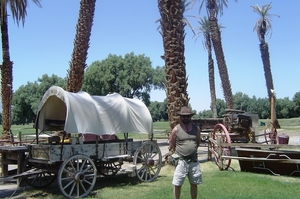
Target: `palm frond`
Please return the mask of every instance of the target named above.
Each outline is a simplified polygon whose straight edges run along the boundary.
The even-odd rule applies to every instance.
[[[262,41],[265,39],[261,37],[263,37],[269,33],[270,33],[270,38],[272,34],[272,25],[271,23],[272,19],[270,19],[274,16],[281,17],[278,15],[269,13],[269,11],[272,7],[270,2],[270,4],[264,5],[261,7],[257,5],[253,6],[250,7],[252,7],[254,12],[256,12],[260,17],[256,22],[254,26],[253,31],[256,31],[259,39],[261,41]]]

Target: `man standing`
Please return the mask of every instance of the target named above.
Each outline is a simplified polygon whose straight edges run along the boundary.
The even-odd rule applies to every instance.
[[[181,187],[187,175],[190,183],[190,193],[192,199],[197,199],[197,185],[202,184],[202,175],[200,167],[198,160],[197,150],[199,146],[201,137],[200,133],[200,129],[197,125],[192,123],[191,118],[195,113],[191,112],[190,108],[186,107],[182,107],[180,112],[177,113],[180,117],[180,123],[174,127],[170,135],[170,147],[180,158],[176,167],[175,170],[172,183],[174,186],[174,199],[180,199]]]

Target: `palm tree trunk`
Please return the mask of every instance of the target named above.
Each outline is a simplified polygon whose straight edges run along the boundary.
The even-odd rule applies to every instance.
[[[221,38],[221,34],[218,27],[217,19],[216,19],[213,14],[209,19],[209,23],[211,32],[212,41],[214,49],[216,56],[218,66],[220,77],[222,84],[223,92],[226,103],[228,109],[234,109],[234,103],[233,98],[230,81],[229,78],[223,50],[222,45]]]
[[[2,137],[4,139],[9,139],[13,142],[13,136],[11,132],[11,115],[12,93],[12,72],[13,64],[10,60],[9,47],[9,41],[8,32],[7,17],[6,10],[4,10],[5,14],[5,15],[1,24],[2,45],[3,61],[1,68],[1,75],[2,79],[1,86],[2,92],[1,90],[2,98],[2,124],[3,128]]]
[[[180,0],[158,0],[158,4],[159,10],[161,17],[160,24],[161,22],[161,32],[163,41],[164,51],[164,55],[166,78],[166,92],[168,103],[167,107],[170,126],[171,130],[179,123],[179,117],[177,113],[182,106],[187,106],[189,101],[187,90],[187,86],[186,67],[184,53],[184,43],[185,33],[184,31],[185,23],[182,22],[183,16],[185,9],[184,1]]]
[[[272,74],[271,70],[270,57],[269,53],[268,44],[262,40],[262,41],[260,44],[260,48],[262,61],[263,63],[264,72],[266,83],[267,91],[270,103],[271,105],[271,100],[273,96],[274,98],[273,97],[274,102],[272,103],[276,104],[276,98],[274,94],[272,91],[272,89],[274,93],[274,88]],[[281,128],[278,120],[276,114],[276,110],[274,107],[274,116],[273,121],[276,128]],[[271,106],[270,106],[271,108],[273,107]],[[272,110],[271,111],[272,113]]]
[[[270,60],[269,52],[268,48],[268,44],[265,42],[264,42],[260,44],[260,48],[262,61],[263,63],[264,73],[266,81],[267,91],[269,99],[271,99],[272,94],[271,90],[274,90],[272,75],[271,71]]]
[[[207,34],[205,40],[207,45],[208,57],[208,66],[209,82],[211,98],[211,106],[213,113],[213,118],[217,118],[216,98],[215,86],[214,61],[212,57],[212,53],[211,38],[209,34]]]
[[[96,0],[81,0],[80,5],[79,17],[78,20],[76,30],[76,34],[74,42],[74,47],[70,64],[70,68],[68,71],[68,77],[66,89],[71,92],[78,92],[81,88],[83,83],[84,75],[84,71],[86,67],[86,62],[88,51],[90,38],[94,15],[95,7]]]

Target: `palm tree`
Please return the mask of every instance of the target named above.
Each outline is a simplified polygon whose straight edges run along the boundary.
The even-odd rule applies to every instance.
[[[216,98],[215,85],[214,66],[214,61],[212,57],[212,47],[210,31],[209,20],[205,17],[199,21],[198,22],[200,26],[199,27],[199,31],[198,35],[201,36],[199,35],[203,34],[205,41],[204,40],[204,45],[207,50],[208,54],[208,68],[209,80],[211,99],[211,105],[213,112],[213,117],[216,118],[217,118]]]
[[[1,84],[2,90],[1,88],[2,102],[2,128],[3,126],[2,137],[4,139],[9,139],[14,140],[11,131],[11,109],[13,88],[12,87],[13,78],[12,75],[13,63],[10,59],[9,47],[8,26],[8,21],[7,6],[11,7],[10,8],[13,19],[17,22],[17,25],[19,25],[19,21],[22,21],[23,26],[25,22],[27,4],[27,0],[0,0],[0,15],[1,25],[2,47],[2,51],[3,61],[1,67],[1,73],[2,79]],[[37,6],[41,7],[40,0],[32,0]]]
[[[271,98],[274,97],[274,105],[275,103],[275,96],[273,92],[274,90],[273,80],[272,75],[271,68],[269,51],[268,44],[265,40],[265,35],[269,33],[268,32],[272,30],[271,21],[271,17],[274,16],[280,17],[279,16],[274,14],[270,14],[269,11],[272,7],[270,2],[270,4],[264,5],[261,7],[257,6],[259,5],[251,6],[253,9],[260,17],[256,22],[254,28],[254,30],[256,30],[260,43],[259,47],[260,47],[261,56],[263,64],[264,71],[266,83],[267,91],[270,102],[271,102]],[[275,121],[275,125],[279,128],[280,126],[277,119],[275,118],[271,118]],[[274,108],[274,116],[276,117],[276,113]]]
[[[162,36],[164,49],[164,54],[163,58],[165,62],[166,84],[166,94],[168,102],[167,106],[169,121],[171,129],[173,129],[179,121],[179,117],[177,113],[182,106],[188,106],[189,99],[187,91],[187,85],[186,68],[184,52],[184,43],[185,33],[184,28],[186,24],[184,20],[185,4],[185,0],[158,0],[158,4],[159,10],[161,17],[160,22],[161,26],[161,30],[160,32]]]
[[[67,71],[68,75],[67,84],[66,89],[71,92],[78,92],[81,88],[83,83],[84,75],[84,71],[86,67],[86,62],[88,51],[90,38],[94,15],[95,9],[96,0],[80,0],[80,7],[79,16],[76,29],[76,34],[74,42],[74,47],[70,64],[70,69]]]
[[[271,4],[263,5],[260,9],[259,5],[251,6],[253,9],[260,17],[256,22],[254,28],[257,32],[258,37],[260,42],[260,46],[261,56],[263,64],[265,75],[267,89],[268,97],[271,98],[272,94],[271,90],[274,90],[272,75],[271,70],[270,59],[268,47],[268,43],[265,40],[265,36],[271,29],[272,28],[270,20],[271,16],[279,16],[274,14],[270,14],[268,11],[272,8]]]
[[[206,7],[209,13],[209,22],[211,33],[211,37],[216,57],[219,71],[220,77],[222,84],[223,92],[226,103],[227,108],[232,109],[234,109],[234,102],[228,72],[222,45],[221,37],[221,33],[219,29],[218,24],[217,16],[220,10],[221,15],[222,13],[223,9],[223,5],[227,7],[227,4],[228,0],[206,0]]]
[[[232,109],[234,108],[234,102],[228,72],[224,54],[222,46],[221,38],[221,34],[218,25],[218,21],[217,16],[218,14],[222,15],[223,13],[223,6],[227,7],[227,4],[229,0],[201,0],[200,9],[198,10],[201,10],[205,2],[206,6],[206,8],[209,18],[209,23],[211,34],[211,38],[213,45],[217,61],[220,77],[222,84],[223,92],[226,103],[227,108]],[[193,4],[194,4],[199,0],[192,0]]]

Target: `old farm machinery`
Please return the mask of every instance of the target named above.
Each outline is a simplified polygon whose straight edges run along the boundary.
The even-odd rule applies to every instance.
[[[276,144],[278,141],[278,137],[276,129],[271,123],[266,124],[263,134],[257,134],[258,122],[258,116],[255,114],[250,114],[244,111],[231,109],[226,109],[226,111],[222,118],[195,119],[193,120],[200,128],[202,132],[202,137],[207,137],[209,145],[209,153],[214,156],[215,161],[217,164],[220,170],[224,170],[230,168],[231,159],[225,159],[220,157],[225,156],[232,156],[232,145],[238,145],[245,146],[250,143],[253,144],[257,143],[262,144],[264,143],[269,144]],[[263,139],[258,140],[259,137],[263,137]]]
[[[281,175],[300,176],[300,172],[299,168],[300,162],[300,151],[282,150],[278,150],[281,148],[299,148],[299,145],[287,145],[287,141],[280,142],[276,128],[271,122],[263,125],[265,125],[263,134],[257,134],[258,119],[256,115],[252,115],[242,111],[236,110],[226,110],[222,122],[214,125],[209,141],[209,152],[214,156],[214,160],[220,170],[225,170],[229,169],[232,159],[239,160],[240,166],[242,171],[247,171],[261,173],[265,173],[277,175]],[[234,150],[236,154],[232,154]]]
[[[40,103],[35,124],[36,132],[35,142],[22,147],[27,149],[23,158],[25,163],[21,173],[13,176],[10,178],[21,178],[27,182],[30,186],[37,188],[41,188],[49,186],[52,182],[56,181],[60,191],[66,198],[81,198],[86,196],[92,191],[98,177],[103,177],[117,174],[119,172],[124,172],[131,176],[137,176],[140,181],[147,182],[151,182],[157,178],[162,165],[162,154],[155,140],[152,139],[152,118],[147,108],[140,100],[125,98],[116,93],[110,94],[106,96],[91,96],[84,92],[72,93],[65,91],[61,88],[56,86],[51,86],[44,95]],[[131,132],[149,134],[149,140],[139,140],[135,141],[127,135]],[[124,138],[119,137],[124,134]]]

